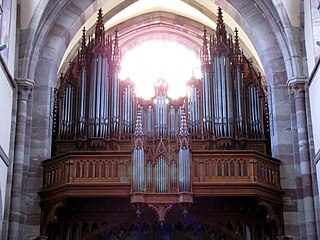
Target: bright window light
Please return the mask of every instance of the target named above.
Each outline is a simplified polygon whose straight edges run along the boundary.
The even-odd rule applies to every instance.
[[[154,95],[154,84],[158,78],[164,78],[168,83],[168,96],[175,99],[186,95],[186,83],[193,75],[199,79],[200,63],[199,56],[197,56],[195,52],[176,42],[172,41],[166,41],[154,40],[144,42],[138,45],[129,51],[125,52],[122,60],[120,78],[125,79],[130,78],[136,85],[135,90],[137,96],[149,99]]]

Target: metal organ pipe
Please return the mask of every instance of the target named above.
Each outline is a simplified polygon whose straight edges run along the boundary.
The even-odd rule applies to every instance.
[[[196,132],[199,133],[200,133],[200,96],[198,88],[197,90],[196,88],[195,104],[195,113],[196,117],[195,121],[196,119],[195,125],[196,123]]]
[[[223,115],[222,114],[222,110],[221,93],[222,89],[221,84],[220,65],[219,57],[217,56],[215,56],[214,61],[214,97],[215,121],[216,132],[215,132],[217,137],[222,137],[222,119]]]
[[[123,91],[122,100],[123,98],[122,111],[122,126],[123,130],[121,130],[125,133],[132,133],[134,129],[134,121],[135,105],[133,92],[133,88],[130,82],[125,87]]]
[[[69,134],[73,132],[74,114],[74,108],[73,104],[74,98],[74,87],[69,84],[65,87],[65,88],[62,99],[62,122],[61,120],[62,129],[61,133],[64,134]]]
[[[96,66],[95,61],[98,61],[95,59],[93,59],[91,65],[91,71],[92,71],[91,75],[90,84],[89,103],[89,108],[88,125],[88,129],[89,137],[94,137],[95,135],[95,108],[96,100],[95,102],[96,94],[96,73],[95,75],[96,70]]]
[[[227,112],[228,134],[227,136],[229,137],[233,137],[234,133],[234,115],[233,96],[234,95],[233,88],[233,84],[231,76],[230,63],[230,58],[226,56],[225,61],[226,80],[227,86],[226,92],[227,100]]]
[[[175,127],[176,121],[175,123],[176,118],[176,114],[175,111],[174,106],[170,106],[170,112],[169,110],[170,118],[169,116],[170,122],[170,139],[173,140],[175,139],[175,131],[176,131]]]
[[[101,125],[101,115],[100,110],[102,110],[101,101],[101,64],[98,63],[101,63],[101,55],[99,55],[96,61],[96,72],[94,73],[96,76],[96,87],[95,92],[96,100],[94,118],[95,116],[95,133],[94,137],[100,137],[99,132]]]
[[[160,156],[157,160],[155,168],[156,170],[156,192],[159,193],[163,193],[168,192],[168,166],[166,162],[166,159],[162,156]]]
[[[133,191],[138,192],[143,192],[144,190],[145,185],[144,184],[144,151],[143,147],[138,147],[134,149],[134,154],[133,165],[134,169],[133,174],[133,184],[134,188]]]
[[[159,169],[160,167],[159,166],[160,164],[159,159],[158,159],[155,166],[155,172],[156,188],[156,192],[160,192],[160,188],[159,187],[160,183],[158,182],[160,182]]]
[[[151,161],[148,161],[147,168],[147,188],[151,188],[152,186],[152,165]]]
[[[243,122],[243,102],[242,98],[243,94],[242,77],[242,75],[240,67],[237,67],[236,72],[236,89],[237,115],[237,123],[238,131],[242,132],[244,131]]]
[[[168,106],[167,99],[164,95],[163,106],[163,113],[164,117],[163,122],[164,127],[163,134],[164,137],[167,137],[168,129]]]
[[[128,123],[128,131],[129,133],[132,132],[132,126],[133,114],[132,109],[133,111],[132,104],[133,104],[132,101],[132,92],[131,85],[128,85],[128,108],[129,112],[127,121]]]
[[[171,166],[171,187],[175,188],[176,186],[176,170],[177,172],[176,168],[176,165],[174,161],[172,161]]]
[[[69,115],[71,110],[70,107],[70,85],[68,85],[66,89],[65,106],[65,132],[66,134],[69,133],[69,120],[70,116]]]
[[[261,123],[261,114],[259,94],[258,90],[252,83],[249,87],[248,95],[249,115],[248,124],[249,122],[249,131],[256,134],[255,137],[258,137],[261,132],[262,134]]]
[[[190,191],[191,182],[190,181],[191,178],[190,173],[190,155],[189,148],[181,147],[180,146],[179,153],[179,190],[180,192],[185,191]]]
[[[80,87],[79,106],[79,119],[78,130],[80,134],[83,134],[85,129],[86,115],[86,94],[87,88],[86,84],[87,78],[87,74],[86,69],[82,68],[80,72]]]
[[[116,70],[113,75],[112,86],[112,94],[111,111],[112,119],[111,117],[112,132],[119,132],[119,121],[120,103],[120,98],[119,94],[120,90],[120,81],[118,77],[118,73]]]
[[[225,66],[224,61],[225,61],[225,57],[222,53],[222,56],[218,59],[220,60],[219,67],[220,71],[221,91],[221,95],[220,95],[222,106],[222,118],[223,132],[222,137],[228,136],[227,135],[227,107],[226,103],[227,99],[226,82],[225,70]]]
[[[212,100],[212,93],[211,95],[212,87],[212,82],[211,84],[212,79],[209,73],[209,69],[205,69],[204,74],[204,76],[202,80],[203,104],[203,113],[204,131],[206,132],[210,132],[212,131],[211,127],[212,115],[212,106],[211,108]]]
[[[152,106],[148,106],[147,113],[147,136],[150,140],[153,136],[153,110]]]
[[[99,55],[92,60],[92,69],[90,85],[89,110],[89,137],[102,137],[106,138],[108,134],[108,127],[109,103],[108,99],[109,87],[109,80],[107,71],[109,67],[108,66],[107,58]]]
[[[62,98],[62,102],[61,107],[62,111],[61,116],[61,130],[60,134],[64,134],[66,131],[66,125],[65,121],[66,117],[66,90],[64,90],[64,94]]]
[[[215,125],[215,131],[217,137],[232,137],[234,131],[233,108],[233,86],[231,77],[230,62],[229,57],[223,53],[219,56],[215,56],[214,59],[214,103]]]
[[[253,134],[254,132],[254,107],[255,109],[254,103],[254,99],[252,86],[251,84],[249,89],[250,95],[250,99],[249,97],[250,101],[250,124],[251,122],[250,130]]]
[[[257,108],[259,104],[257,101],[256,87],[252,86],[251,91],[252,91],[253,101],[253,129],[256,134],[257,132]]]

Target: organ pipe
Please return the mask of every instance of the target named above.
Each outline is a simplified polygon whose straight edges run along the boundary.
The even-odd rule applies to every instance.
[[[189,125],[189,129],[191,133],[199,133],[200,131],[200,110],[199,112],[200,106],[200,101],[199,91],[194,83],[191,83],[189,87],[188,88],[188,115]]]
[[[124,89],[122,93],[122,132],[126,134],[131,133],[133,133],[134,122],[134,118],[135,106],[136,105],[133,90],[132,82],[128,81],[127,80],[124,84]]]
[[[168,167],[166,159],[162,156],[160,156],[157,160],[155,167],[156,177],[156,192],[159,193],[164,193],[168,192]]]
[[[82,69],[80,73],[80,86],[79,93],[80,91],[79,98],[79,123],[78,130],[80,134],[83,134],[85,130],[86,114],[86,103],[87,79],[86,77],[87,75],[86,69]]]
[[[118,44],[118,38],[117,29],[115,32],[114,45],[113,52],[112,63],[114,67],[114,70],[111,76],[112,76],[112,82],[111,80],[112,90],[111,111],[111,130],[114,134],[119,132],[119,124],[120,118],[119,120],[120,108],[120,81],[118,75],[119,75],[120,67],[120,52]]]
[[[186,191],[190,191],[190,185],[191,187],[190,181],[191,177],[190,172],[190,163],[191,165],[190,157],[189,142],[188,135],[189,137],[187,123],[185,112],[186,111],[182,110],[181,121],[179,135],[180,143],[178,159],[179,159],[179,191],[181,192]]]
[[[244,119],[243,112],[244,114],[243,103],[243,87],[242,74],[240,68],[237,68],[235,73],[236,81],[236,97],[237,113],[237,124],[238,132],[240,132],[240,133],[244,132]]]
[[[177,167],[177,186],[179,181],[180,171],[183,177],[188,173],[183,161],[180,166],[179,158],[187,158],[188,154],[178,147],[181,125],[182,115],[186,114],[188,132],[192,141],[202,139],[204,143],[203,148],[214,149],[224,148],[219,143],[219,139],[224,138],[234,144],[238,143],[233,139],[257,139],[264,138],[264,98],[261,83],[259,77],[250,65],[250,61],[245,58],[240,48],[240,44],[236,29],[234,41],[226,32],[222,17],[221,9],[219,9],[217,27],[213,35],[209,35],[205,28],[203,38],[203,46],[201,50],[201,65],[202,77],[198,80],[193,78],[187,83],[188,89],[187,95],[178,100],[172,100],[167,95],[168,85],[164,79],[159,79],[155,85],[155,94],[153,100],[143,101],[141,112],[141,119],[148,143],[149,149],[161,139],[168,145],[176,149],[176,166],[172,165],[172,158],[164,154],[169,171],[167,176],[162,174],[166,171],[161,162],[157,163],[158,176],[166,176],[169,181],[174,181],[173,168]],[[117,32],[113,38],[107,36],[104,31],[101,11],[99,11],[95,34],[88,37],[87,42],[84,29],[77,60],[72,69],[63,76],[57,95],[57,126],[53,127],[58,135],[55,139],[73,140],[78,139],[86,141],[92,138],[115,139],[132,141],[134,138],[137,102],[134,85],[130,80],[120,81],[118,75],[120,68],[120,55]],[[139,151],[136,149],[137,166],[141,166]],[[150,158],[152,170],[155,170],[156,158]],[[82,149],[90,148],[90,144],[83,143]],[[165,189],[164,185],[159,183],[158,189]],[[153,175],[148,173],[148,178],[155,179]],[[111,146],[119,143],[110,141]],[[181,185],[181,189],[186,189],[185,185]],[[183,184],[187,184],[186,180],[182,180]],[[104,145],[109,146],[109,140]],[[241,149],[246,147],[244,142]],[[136,175],[140,172],[136,168]]]
[[[141,109],[138,109],[136,120],[136,123],[134,135],[134,144],[135,144],[133,152],[133,191],[136,192],[143,192],[145,187],[145,172],[144,151],[143,143],[144,139],[144,135],[142,122],[141,115]]]
[[[208,48],[207,34],[207,30],[205,28],[204,30],[203,41],[203,45],[201,53],[201,57],[202,79],[202,95],[203,93],[202,100],[202,106],[203,131],[204,133],[208,133],[212,132],[212,110],[213,94],[212,71],[210,65],[210,56]],[[210,46],[211,48],[211,43]]]
[[[109,108],[109,83],[108,72],[109,66],[108,61],[106,57],[101,55],[97,55],[92,61],[92,69],[90,82],[89,115],[88,123],[89,125],[89,137],[99,137],[106,138],[108,134]]]
[[[66,134],[71,134],[73,133],[74,115],[74,110],[75,110],[73,105],[74,103],[74,87],[69,84],[65,87],[62,98],[62,112],[61,117],[62,115],[62,122],[61,120],[62,126],[61,130],[62,128],[61,134],[68,135]]]

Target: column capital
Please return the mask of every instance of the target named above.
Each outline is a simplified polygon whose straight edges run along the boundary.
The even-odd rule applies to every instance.
[[[29,79],[23,78],[16,78],[16,82],[18,87],[17,95],[18,93],[18,100],[23,100],[27,101],[29,97],[32,93],[32,91],[35,85],[34,81]]]
[[[306,88],[305,83],[294,83],[296,84],[291,84],[290,86],[290,90],[293,95],[294,99],[300,98],[304,98],[305,96],[305,90]]]

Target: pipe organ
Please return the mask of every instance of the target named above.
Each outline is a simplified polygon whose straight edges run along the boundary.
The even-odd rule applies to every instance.
[[[132,203],[155,203],[160,194],[173,194],[174,198],[171,203],[192,203],[192,197],[184,197],[183,193],[192,193],[191,167],[193,150],[254,150],[267,154],[268,148],[267,112],[265,101],[265,94],[260,75],[256,73],[250,61],[243,54],[240,48],[238,33],[235,29],[234,39],[227,33],[223,22],[221,9],[219,7],[217,27],[211,36],[205,28],[203,34],[203,45],[201,51],[201,79],[192,78],[187,84],[186,96],[175,100],[167,96],[168,84],[164,79],[159,79],[155,84],[155,94],[151,100],[141,99],[135,96],[135,84],[129,79],[119,81],[120,53],[118,33],[113,36],[106,35],[100,9],[94,35],[88,37],[84,28],[78,55],[65,74],[61,75],[59,87],[56,92],[53,134],[53,154],[57,155],[70,151],[131,151]]]

